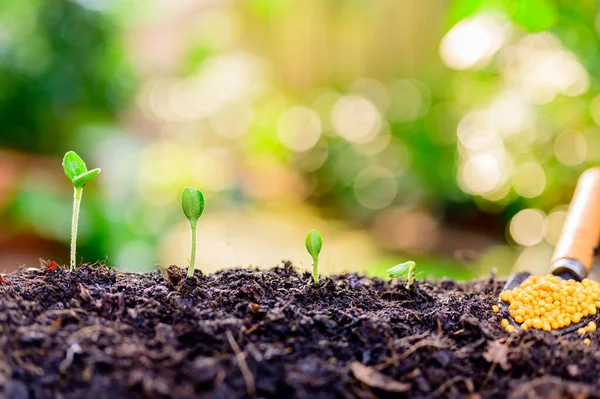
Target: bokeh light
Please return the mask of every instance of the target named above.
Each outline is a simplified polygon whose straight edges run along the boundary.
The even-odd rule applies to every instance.
[[[565,222],[567,214],[567,206],[559,206],[552,210],[548,216],[546,220],[546,225],[547,227],[545,235],[545,239],[549,244],[553,245],[557,244]]]
[[[542,194],[546,184],[546,178],[544,170],[539,163],[533,161],[522,164],[515,168],[512,179],[512,185],[517,194],[525,198],[533,198]]]
[[[429,89],[424,83],[414,79],[402,79],[393,81],[388,84],[390,99],[388,114],[391,120],[397,122],[409,122],[422,117],[427,114],[431,105],[431,95]]]
[[[334,105],[331,111],[331,122],[336,131],[346,140],[357,143],[367,142],[375,138],[381,127],[381,117],[377,108],[373,103],[362,97],[354,95],[339,98]]]
[[[362,170],[355,179],[353,188],[357,201],[366,208],[374,210],[382,209],[390,205],[393,201],[397,193],[397,183],[394,174],[389,170],[381,166],[369,166]]]
[[[518,244],[526,246],[532,246],[540,243],[543,239],[546,232],[546,215],[541,210],[535,209],[524,209],[518,213],[511,219],[509,227],[510,235]]]
[[[502,58],[503,71],[507,80],[519,86],[524,94],[535,103],[542,104],[552,101],[557,94],[569,96],[577,96],[586,92],[589,87],[589,78],[587,72],[574,55],[563,47],[558,39],[552,33],[544,32],[524,36],[518,43],[508,48]]]
[[[559,162],[568,166],[574,166],[583,163],[587,154],[587,142],[584,136],[579,132],[573,130],[569,130],[560,134],[554,141],[554,153]]]
[[[440,50],[440,55],[445,64],[450,67],[455,69],[462,70],[472,68],[483,68],[489,63],[494,55],[501,47],[509,33],[508,27],[502,16],[497,14],[486,13],[464,19],[451,28],[441,41]]]
[[[481,195],[492,192],[500,187],[503,183],[506,176],[506,164],[503,158],[504,154],[502,151],[496,152],[481,153],[470,157],[461,165],[459,172],[459,183],[464,190],[472,194]]]
[[[288,109],[279,119],[277,126],[277,134],[282,143],[288,148],[294,151],[300,152],[308,150],[314,147],[318,141],[321,135],[321,123],[318,114],[314,111],[308,108],[299,106]]]

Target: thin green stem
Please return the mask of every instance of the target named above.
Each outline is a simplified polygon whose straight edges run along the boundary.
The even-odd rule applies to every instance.
[[[317,284],[319,279],[318,274],[318,257],[314,257],[313,260],[313,269],[312,273],[313,279],[315,284]]]
[[[70,270],[73,271],[76,266],[76,247],[78,228],[78,223],[80,207],[82,196],[83,188],[74,188],[73,214],[72,215],[71,241],[70,252]]]
[[[194,222],[190,221],[191,233],[191,249],[190,264],[188,270],[188,277],[189,277],[193,276],[194,272],[195,264],[196,252],[197,230],[197,220]]]

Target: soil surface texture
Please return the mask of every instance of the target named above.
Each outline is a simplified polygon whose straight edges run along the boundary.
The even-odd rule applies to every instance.
[[[237,269],[185,278],[185,271],[171,266],[167,279],[159,272],[144,275],[124,273],[102,266],[84,266],[71,273],[63,269],[23,270],[0,279],[0,398],[212,398],[438,398],[597,398],[600,392],[600,341],[594,332],[588,347],[576,333],[561,335],[532,330],[509,334],[499,326],[503,314],[491,312],[504,282],[493,278],[467,283],[449,281],[417,282],[407,291],[404,280],[389,282],[353,274],[326,277],[315,286],[309,273],[299,271],[288,264],[264,271]]]

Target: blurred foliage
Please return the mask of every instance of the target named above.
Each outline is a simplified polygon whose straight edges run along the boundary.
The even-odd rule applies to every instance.
[[[85,1],[3,0],[0,5],[0,123],[3,127],[0,136],[0,146],[31,153],[61,155],[70,149],[79,149],[84,153],[89,153],[99,138],[87,134],[86,126],[114,123],[117,115],[125,109],[136,86],[122,46],[122,38],[109,10],[92,8]],[[13,235],[31,230],[44,239],[66,242],[68,233],[66,228],[71,212],[68,189],[63,192],[42,176],[24,176],[25,183],[17,189],[11,204],[5,211],[8,223],[4,225],[13,228]],[[107,223],[105,211],[110,205],[98,200],[93,194],[98,189],[91,187],[89,202],[82,211],[82,244],[80,254],[87,259],[104,259],[109,252],[105,242],[113,233]]]
[[[47,1],[43,0],[3,0],[0,4],[0,107],[0,120],[4,133],[0,135],[0,144],[25,151],[59,155],[65,152],[65,148],[72,144],[77,131],[84,124],[103,123],[113,121],[118,111],[123,109],[133,89],[130,71],[126,65],[116,28],[106,13],[84,7],[76,1],[66,0]]]
[[[117,1],[112,9],[95,0],[4,0],[0,5],[0,146],[36,153],[60,155],[67,149],[88,150],[106,170],[96,198],[87,202],[81,226],[91,229],[81,253],[87,258],[121,259],[118,264],[148,265],[155,257],[180,260],[166,237],[176,233],[178,193],[187,185],[202,188],[214,212],[282,202],[308,204],[328,221],[338,220],[371,233],[385,254],[370,266],[376,275],[411,253],[427,274],[467,277],[488,272],[482,264],[463,269],[453,260],[429,260],[440,253],[450,259],[454,248],[463,245],[490,249],[480,258],[506,272],[519,251],[521,262],[554,245],[574,183],[583,169],[600,163],[600,41],[596,1],[507,0],[409,1],[360,2],[349,0],[244,0],[211,4],[160,2],[142,7],[155,10],[127,29],[123,19],[132,10]],[[60,223],[35,230],[35,219],[50,224],[54,216],[64,212],[61,193],[35,179],[17,191],[7,212],[17,229],[31,228],[46,239],[67,242]],[[139,89],[128,64],[137,63]],[[515,250],[497,249],[506,240]],[[131,46],[126,55],[122,43],[126,38]]]

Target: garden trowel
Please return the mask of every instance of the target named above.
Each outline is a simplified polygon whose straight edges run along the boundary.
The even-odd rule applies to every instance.
[[[579,281],[587,277],[592,265],[600,239],[600,167],[587,169],[579,178],[565,221],[562,231],[551,260],[551,273],[564,279],[573,279]],[[527,272],[519,272],[512,275],[504,286],[503,291],[515,288],[522,284],[531,274]],[[577,323],[563,329],[559,333],[570,332],[579,327]],[[499,301],[501,308],[506,308],[507,304],[503,301]],[[511,323],[516,328],[520,326],[510,318]]]

